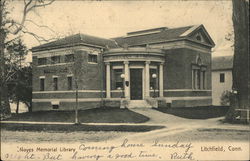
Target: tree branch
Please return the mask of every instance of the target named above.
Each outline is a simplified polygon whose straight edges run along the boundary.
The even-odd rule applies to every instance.
[[[41,44],[41,42],[48,42],[54,40],[55,40],[55,38],[47,39],[34,33],[27,31],[22,30],[23,33],[28,34],[32,36]]]
[[[36,8],[46,6],[51,4],[56,0],[52,0],[47,3],[41,2],[39,2],[44,4],[38,4],[36,3],[40,1],[34,0],[29,0],[26,4],[26,0],[24,0],[24,6],[22,19],[20,23],[19,22],[19,27],[12,33],[15,35],[21,31],[26,21],[27,15],[30,11]],[[34,2],[33,6],[32,3],[32,2]]]
[[[56,32],[49,27],[45,25],[40,25],[29,19],[25,20],[28,22],[30,22],[38,27],[42,28],[46,28],[52,32],[54,33]]]
[[[41,2],[44,4],[37,4],[38,1],[35,1],[35,4],[28,9],[27,12],[29,12],[33,9],[35,8],[44,7],[53,3],[55,0],[52,0],[47,3]],[[32,1],[33,0],[31,0],[31,1]]]

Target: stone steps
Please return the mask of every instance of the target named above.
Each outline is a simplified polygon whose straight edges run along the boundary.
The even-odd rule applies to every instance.
[[[152,106],[148,104],[145,100],[130,100],[128,104],[128,108],[152,108]]]

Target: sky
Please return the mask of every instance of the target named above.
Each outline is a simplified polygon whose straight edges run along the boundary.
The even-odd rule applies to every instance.
[[[64,37],[73,34],[80,33],[107,38],[109,38],[126,35],[127,32],[147,29],[159,27],[165,27],[172,28],[192,25],[203,24],[214,41],[216,45],[211,56],[217,56],[232,55],[233,53],[232,46],[234,42],[227,41],[225,38],[228,34],[233,32],[232,15],[232,4],[231,0],[194,1],[185,0],[187,1],[168,0],[162,1],[68,1],[58,0],[49,6],[40,8],[28,15],[28,19],[29,19],[40,25],[46,25],[55,32],[53,32],[46,28],[37,26],[29,22],[26,23],[26,27],[33,32],[48,39],[58,37]],[[17,1],[13,1],[11,5],[11,15],[15,20],[20,21],[23,7],[23,1],[19,0]],[[24,35],[23,38],[26,45],[30,48],[40,44],[31,35]],[[31,55],[29,55],[27,61],[31,61]]]

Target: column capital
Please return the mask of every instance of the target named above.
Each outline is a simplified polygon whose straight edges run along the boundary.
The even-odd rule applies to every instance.
[[[164,65],[166,63],[164,62],[160,62],[160,65]]]
[[[145,61],[145,64],[150,64],[150,61]]]
[[[125,61],[122,63],[126,64],[129,64],[129,61]]]
[[[105,65],[110,65],[110,62],[105,62]]]

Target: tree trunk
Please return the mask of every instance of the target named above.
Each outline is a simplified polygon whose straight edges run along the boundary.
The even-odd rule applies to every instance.
[[[78,115],[78,85],[77,81],[75,81],[76,87],[76,91],[75,96],[76,100],[75,105],[75,124],[79,124]]]
[[[10,116],[11,112],[9,102],[8,94],[7,85],[4,79],[5,77],[5,67],[4,54],[5,44],[4,44],[6,37],[6,33],[3,27],[3,3],[4,2],[0,1],[0,119],[2,119]]]
[[[16,113],[17,115],[19,112],[19,105],[20,101],[18,100],[17,100]]]
[[[32,112],[32,100],[28,106],[28,112]]]
[[[249,2],[246,0],[232,0],[233,8],[233,15],[232,17],[235,37],[234,46],[234,51],[233,72],[233,87],[232,87],[235,92],[232,97],[233,102],[231,104],[231,110],[240,109],[249,110],[250,93],[250,89],[249,68],[250,70],[249,63],[249,47],[248,49],[249,42],[248,38],[249,32],[248,28],[249,26]]]

